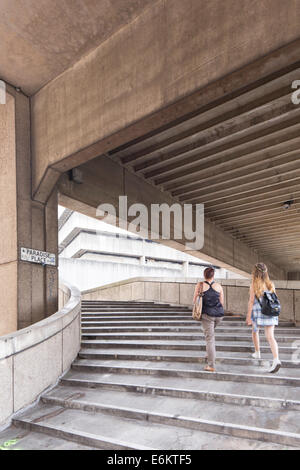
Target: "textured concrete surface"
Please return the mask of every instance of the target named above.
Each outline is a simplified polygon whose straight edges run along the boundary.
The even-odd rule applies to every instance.
[[[125,3],[121,0],[101,0],[96,2],[89,0],[72,2],[51,0],[33,0],[25,4],[17,0],[2,0],[0,8],[0,54],[2,58],[0,73],[2,77],[15,85],[20,87],[28,94],[32,94],[58,75],[84,55],[97,46],[130,22],[153,2],[146,0],[129,0]],[[22,55],[22,61],[12,60],[12,56],[18,57]]]
[[[36,161],[35,184],[36,188],[49,163],[54,163],[71,154],[126,126],[147,114],[203,86],[299,37],[299,27],[296,19],[299,6],[296,0],[289,2],[288,7],[277,0],[276,3],[265,0],[254,5],[245,0],[241,4],[231,0],[225,4],[217,0],[209,3],[189,0],[183,6],[180,0],[160,1],[153,3],[134,21],[80,60],[70,69],[40,91],[34,98],[34,121],[36,150],[38,157]],[[90,117],[88,123],[83,119],[88,113]],[[273,30],[281,32],[274,37]],[[56,149],[48,152],[52,144]],[[51,117],[51,122],[47,121],[47,115]],[[83,101],[84,107],[78,106]]]
[[[14,103],[14,98],[7,93],[7,104],[0,106],[0,160],[1,164],[0,181],[0,217],[2,221],[4,231],[1,237],[0,248],[0,335],[5,334],[16,329],[17,325],[17,281],[16,277],[17,273],[17,211],[16,182],[15,132],[14,125],[15,114]]]
[[[56,381],[63,371],[62,366],[62,332],[46,341],[19,354],[14,359],[14,395],[15,411],[19,410],[25,406],[33,402],[39,394]]]

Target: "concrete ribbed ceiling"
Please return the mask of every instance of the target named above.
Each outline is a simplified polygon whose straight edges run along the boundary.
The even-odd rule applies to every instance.
[[[222,229],[273,260],[277,264],[291,271],[300,267],[300,106],[295,106],[291,100],[291,82],[300,78],[300,64],[297,63],[235,92],[220,99],[184,118],[110,152],[111,157],[161,190],[165,191],[182,203],[205,203],[205,216]],[[288,211],[283,209],[283,203],[291,198],[295,202]]]
[[[27,94],[31,95],[81,58],[124,26],[129,23],[146,8],[154,2],[152,0],[26,0],[1,0],[0,5],[0,78],[20,88]]]

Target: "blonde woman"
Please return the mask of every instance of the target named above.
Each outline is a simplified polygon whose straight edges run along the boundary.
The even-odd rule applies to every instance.
[[[250,291],[246,321],[247,325],[252,325],[252,337],[255,348],[255,353],[251,356],[256,359],[261,359],[260,348],[259,327],[263,326],[265,331],[265,335],[271,349],[273,356],[273,363],[269,372],[274,373],[278,372],[281,366],[281,363],[279,358],[278,345],[274,336],[274,329],[278,324],[278,317],[271,317],[262,314],[261,304],[261,300],[265,292],[274,293],[275,289],[274,285],[270,280],[266,265],[262,263],[257,263],[254,267],[252,275],[252,282],[250,287]]]

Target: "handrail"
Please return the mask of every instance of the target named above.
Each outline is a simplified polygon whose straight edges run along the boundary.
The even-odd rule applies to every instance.
[[[34,346],[44,341],[53,336],[66,327],[74,320],[73,316],[78,314],[76,307],[80,306],[81,294],[78,289],[64,282],[64,285],[68,290],[71,296],[65,306],[51,316],[23,329],[17,331],[0,337],[0,360],[11,356]],[[75,313],[72,317],[72,312]]]

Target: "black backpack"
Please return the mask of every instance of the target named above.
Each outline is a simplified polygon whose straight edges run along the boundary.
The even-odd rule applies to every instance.
[[[272,317],[276,317],[280,315],[281,307],[280,302],[275,292],[271,293],[265,292],[263,296],[261,302],[259,298],[258,301],[260,303],[262,314],[268,316]]]

